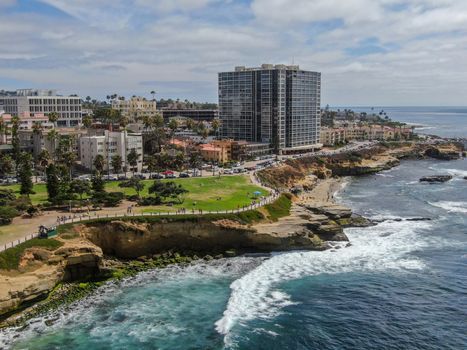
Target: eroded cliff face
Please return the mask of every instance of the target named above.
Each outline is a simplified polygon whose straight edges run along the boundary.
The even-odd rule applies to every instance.
[[[291,230],[288,235],[271,232],[257,232],[256,228],[240,224],[235,221],[228,220],[206,221],[193,221],[152,223],[142,223],[123,221],[114,221],[103,224],[96,224],[81,228],[82,235],[101,248],[105,254],[127,259],[142,256],[165,252],[169,250],[188,251],[211,254],[222,253],[227,250],[264,252],[297,249],[319,249],[322,242],[309,237],[299,230]]]
[[[15,310],[24,306],[31,302],[39,300],[47,296],[50,291],[55,287],[57,283],[64,281],[70,281],[83,278],[87,276],[97,274],[102,266],[103,253],[101,249],[85,239],[74,239],[72,240],[62,240],[65,244],[54,251],[36,247],[26,249],[20,259],[19,263],[18,270],[0,270],[0,315],[10,311]]]
[[[333,176],[355,176],[375,173],[386,170],[398,165],[400,159],[407,158],[414,158],[419,159],[429,157],[446,160],[459,158],[463,149],[462,145],[456,143],[428,144],[407,142],[395,145],[389,145],[385,146],[381,145],[368,149],[353,152],[336,154],[323,157],[315,156],[287,160],[279,166],[265,169],[259,172],[258,175],[264,182],[272,187],[280,189],[288,189],[306,180],[308,176],[312,174],[321,179]]]

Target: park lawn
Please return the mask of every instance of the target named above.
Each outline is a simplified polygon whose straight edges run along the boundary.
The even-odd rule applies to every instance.
[[[31,200],[33,205],[35,205],[43,203],[47,201],[48,196],[46,186],[45,184],[35,184],[33,188],[35,194],[31,194],[30,197]],[[9,189],[13,190],[16,196],[20,196],[20,184],[16,184],[12,185],[2,186],[0,188]]]
[[[268,191],[252,184],[247,176],[241,175],[214,177],[172,179],[170,180],[182,185],[188,192],[183,203],[172,206],[152,206],[144,207],[143,212],[162,211],[173,211],[179,208],[196,209],[200,209],[209,211],[224,210],[230,210],[250,204],[255,198],[253,192],[258,191],[263,195],[268,195]],[[47,202],[47,195],[46,184],[35,184],[34,187],[35,194],[30,195],[31,200],[34,205]],[[128,195],[133,195],[137,193],[131,188],[125,188],[119,187],[120,180],[105,183],[105,189],[109,192],[122,192]],[[141,192],[142,197],[149,196],[148,189],[155,180],[142,180],[146,187]],[[17,196],[19,196],[20,185],[16,184],[0,187],[13,190]]]
[[[142,208],[143,212],[173,211],[179,208],[196,209],[200,209],[208,211],[225,210],[230,210],[250,204],[255,198],[253,192],[258,191],[263,195],[268,195],[268,191],[252,184],[247,176],[239,175],[237,176],[229,176],[197,178],[173,179],[170,180],[182,185],[185,189],[189,191],[185,196],[182,204],[176,204],[172,206],[150,206]],[[130,188],[122,188],[118,186],[118,182],[110,182],[106,184],[106,191],[120,191],[133,196],[136,192]],[[145,187],[141,194],[142,197],[149,195],[148,190],[150,186],[155,180],[144,180]]]

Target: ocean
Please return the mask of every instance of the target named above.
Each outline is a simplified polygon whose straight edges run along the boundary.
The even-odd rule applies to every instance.
[[[99,292],[61,312],[33,320],[28,326],[19,330],[5,330],[0,333],[0,348],[29,349],[291,349],[467,349],[467,182],[467,159],[447,162],[431,160],[403,161],[400,166],[378,174],[348,179],[337,195],[339,201],[353,208],[354,212],[383,221],[377,225],[365,228],[350,228],[345,230],[353,245],[322,252],[299,252],[275,253],[268,257],[239,257],[145,272],[120,284],[111,283],[101,288]],[[457,136],[458,130],[467,127],[467,118],[446,114],[440,117],[446,125],[451,125],[452,134],[443,136]],[[417,181],[422,175],[451,173],[455,179],[445,183],[431,185]],[[437,126],[420,117],[406,121],[435,127],[430,133],[437,133]],[[413,222],[414,217],[431,219]]]
[[[393,120],[417,125],[416,132],[424,134],[431,134],[443,137],[460,138],[467,138],[467,107],[334,107],[332,109],[341,109],[348,108],[357,112],[378,113],[382,110],[386,111],[387,116]]]

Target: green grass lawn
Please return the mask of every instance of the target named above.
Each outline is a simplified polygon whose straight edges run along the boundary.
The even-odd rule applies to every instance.
[[[141,208],[146,212],[157,211],[173,211],[179,208],[186,208],[191,210],[192,208],[212,211],[219,210],[227,210],[236,209],[238,206],[249,205],[254,198],[253,192],[258,191],[263,195],[268,195],[267,191],[252,184],[247,176],[239,175],[237,176],[207,177],[203,178],[195,178],[173,179],[170,180],[182,185],[188,192],[183,203],[172,206],[154,206]],[[34,189],[35,193],[30,196],[33,204],[39,204],[47,201],[47,193],[45,184],[35,184]],[[110,192],[122,192],[128,195],[133,195],[137,193],[131,188],[123,188],[119,187],[119,180],[112,182],[107,182],[105,186],[106,190]],[[142,197],[148,196],[148,190],[150,186],[155,180],[143,180],[145,187],[141,194]],[[3,186],[2,188],[12,189],[19,196],[20,184]]]
[[[46,185],[44,184],[35,184],[34,187],[35,194],[31,194],[30,197],[33,204],[36,205],[47,201],[48,193],[47,195]],[[1,186],[0,188],[5,189],[10,189],[14,191],[17,196],[20,196],[20,184],[15,184],[13,185]]]
[[[32,247],[42,247],[53,251],[64,244],[54,239],[43,239],[35,238],[8,249],[0,253],[0,269],[10,270],[18,268],[19,260],[25,249]]]
[[[182,185],[185,189],[189,191],[185,196],[185,201],[181,204],[177,204],[171,207],[167,206],[154,206],[142,208],[144,212],[161,211],[173,211],[179,208],[196,209],[200,209],[210,211],[236,209],[238,206],[249,205],[254,198],[253,192],[258,191],[263,195],[268,195],[267,191],[251,183],[248,177],[240,175],[238,176],[230,176],[197,178],[175,179],[170,180]],[[106,184],[106,191],[120,191],[133,196],[136,192],[130,188],[120,188],[117,182],[111,182]],[[148,196],[148,189],[155,180],[144,180],[145,187],[140,196]]]

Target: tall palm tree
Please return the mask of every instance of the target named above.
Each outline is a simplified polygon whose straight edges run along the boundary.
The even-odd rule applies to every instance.
[[[7,127],[5,123],[4,122],[3,117],[0,116],[0,143],[3,143],[3,139],[6,135],[6,131]]]
[[[216,138],[218,138],[218,137],[217,133],[219,129],[221,124],[219,119],[213,119],[213,122],[212,120],[211,126],[214,132]]]
[[[54,129],[51,129],[47,134],[47,140],[52,143],[52,155],[55,162],[56,159],[56,143],[59,136],[58,132]]]

